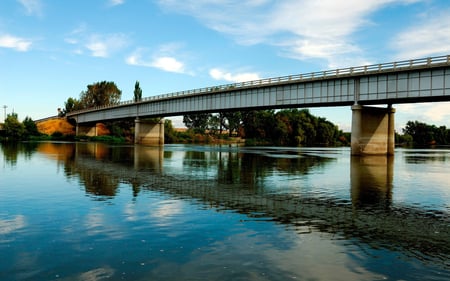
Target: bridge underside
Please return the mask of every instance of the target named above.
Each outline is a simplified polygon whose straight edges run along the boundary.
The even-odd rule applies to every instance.
[[[136,144],[155,145],[164,145],[164,123],[162,119],[160,121],[148,120],[144,120],[137,118],[135,120],[134,137],[134,141]],[[76,129],[76,136],[86,136],[91,137],[98,136],[99,128],[98,130],[99,123],[85,123],[81,124],[77,124]]]

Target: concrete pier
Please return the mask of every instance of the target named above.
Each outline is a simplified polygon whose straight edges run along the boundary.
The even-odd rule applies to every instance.
[[[96,136],[98,135],[97,124],[98,123],[89,123],[81,124],[77,123],[76,128],[76,135],[79,136],[86,136],[91,137]]]
[[[164,145],[164,123],[163,119],[158,121],[150,120],[142,120],[136,117],[135,122],[135,144],[160,145]]]
[[[390,106],[387,108],[371,107],[359,105],[352,105],[352,122],[351,145],[351,151],[352,155],[393,155],[395,146],[394,116],[395,110]]]

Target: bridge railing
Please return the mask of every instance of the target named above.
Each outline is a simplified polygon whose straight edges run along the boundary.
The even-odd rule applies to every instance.
[[[393,71],[405,70],[442,65],[450,65],[450,55],[440,56],[416,59],[393,62],[360,66],[337,69],[285,76],[240,82],[209,87],[199,88],[154,96],[144,98],[137,102],[133,100],[124,101],[117,104],[91,108],[69,113],[69,115],[109,108],[122,106],[135,103],[139,103],[176,97],[217,92],[260,86],[267,86],[285,83],[306,81],[323,79],[337,77],[379,73]]]

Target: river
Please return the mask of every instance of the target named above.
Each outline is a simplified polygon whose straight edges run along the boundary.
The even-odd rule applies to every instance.
[[[450,149],[396,149],[394,157],[351,157],[349,148],[312,148],[223,146],[205,145],[169,145],[154,147],[92,143],[40,142],[0,145],[0,280],[303,280],[450,280]]]

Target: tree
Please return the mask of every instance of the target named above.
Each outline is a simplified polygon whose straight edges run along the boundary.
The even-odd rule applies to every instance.
[[[197,114],[193,114],[185,115],[183,117],[183,122],[188,129],[191,129],[195,131],[193,132],[200,133],[204,133],[208,127],[208,122],[211,115],[212,114],[206,113],[201,113]]]
[[[403,128],[403,133],[412,136],[413,142],[416,145],[420,146],[424,146],[430,144],[434,141],[434,137],[433,135],[434,133],[430,125],[417,121],[408,121],[404,129]]]
[[[134,94],[134,101],[137,102],[141,100],[142,98],[142,90],[139,85],[139,81],[136,81],[135,85]]]
[[[4,128],[6,136],[11,138],[14,139],[19,139],[24,135],[25,131],[25,127],[18,119],[18,115],[15,113],[10,113],[12,114],[8,114],[8,115],[4,122]]]
[[[233,132],[238,132],[239,129],[242,123],[242,116],[241,112],[224,112],[220,114],[224,117],[223,118],[227,120],[227,123],[225,123],[225,128],[227,128],[229,132],[229,136],[232,136]]]
[[[117,87],[114,82],[101,81],[103,82],[98,82],[87,86],[87,91],[81,92],[80,97],[81,108],[87,108],[103,106],[118,104],[120,101],[122,91]]]
[[[81,104],[77,99],[70,97],[69,97],[65,103],[64,109],[63,110],[61,114],[63,116],[68,113],[74,111],[83,109],[82,105]]]
[[[171,120],[167,119],[165,119],[164,122],[164,139],[165,143],[173,143],[177,140],[176,135],[176,133]]]
[[[24,135],[29,136],[39,136],[40,134],[36,125],[36,124],[31,118],[27,116],[24,120],[23,122],[24,128],[25,130]]]

